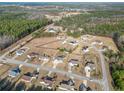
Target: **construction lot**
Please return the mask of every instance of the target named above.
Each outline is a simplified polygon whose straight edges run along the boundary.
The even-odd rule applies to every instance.
[[[7,77],[7,78],[13,80],[11,81],[15,82],[15,86],[19,86],[19,83],[25,84],[24,88],[19,90],[28,90],[33,85],[45,87],[50,89],[51,90],[59,90],[57,91],[64,90],[94,90],[99,91],[103,89],[102,80],[102,69],[99,55],[96,50],[105,51],[108,49],[114,50],[115,52],[118,51],[114,43],[111,38],[97,36],[87,35],[83,35],[82,37],[78,38],[66,37],[68,38],[62,39],[57,39],[57,37],[52,37],[36,38],[32,40],[25,45],[9,54],[6,55],[7,61],[15,61],[15,63],[11,64],[6,63],[6,59],[3,60],[5,60],[4,64],[0,65],[0,77],[3,78]],[[11,74],[9,71],[17,67],[21,72],[16,76],[15,74],[10,75]],[[34,71],[36,72],[38,73],[34,73]],[[12,90],[16,90],[16,87],[15,89]]]

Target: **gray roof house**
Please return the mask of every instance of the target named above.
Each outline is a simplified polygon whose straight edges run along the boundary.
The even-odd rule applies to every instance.
[[[63,80],[61,81],[59,86],[58,89],[60,90],[64,90],[68,91],[69,90],[74,91],[74,86],[75,84],[73,80],[71,79],[67,80]]]
[[[87,88],[82,82],[79,87],[79,91],[87,91]]]

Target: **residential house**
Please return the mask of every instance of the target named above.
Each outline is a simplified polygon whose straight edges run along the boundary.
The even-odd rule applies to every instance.
[[[91,72],[92,71],[96,69],[95,64],[92,62],[87,62],[85,65],[85,71]]]
[[[47,76],[41,78],[40,83],[46,86],[47,88],[52,89],[52,86],[56,79],[56,77],[51,77],[47,75]]]
[[[106,45],[102,46],[102,50],[105,51],[109,49],[108,46],[104,46]]]
[[[31,82],[32,81],[32,77],[33,77],[32,73],[28,72],[29,73],[24,74],[21,79],[22,81],[27,82]]]
[[[82,46],[82,51],[85,53],[89,52],[89,50],[88,46],[84,46],[83,48]]]
[[[48,32],[52,33],[56,33],[58,31],[53,28],[49,28],[48,31]]]
[[[16,55],[21,56],[23,53],[24,55],[25,49],[20,49],[16,51]]]
[[[32,72],[34,73],[28,72],[22,76],[21,80],[27,82],[31,82],[33,80],[31,79],[35,79],[38,78],[39,72],[37,71]]]
[[[66,38],[66,36],[62,35],[57,36],[57,39],[60,40],[65,40]]]
[[[87,91],[87,88],[82,82],[79,87],[79,91]]]
[[[79,64],[79,60],[77,59],[71,59],[68,61],[70,66],[78,66]]]
[[[99,45],[103,45],[103,42],[99,40],[94,40],[96,41],[92,42],[92,45],[97,45],[95,44]]]
[[[14,68],[10,70],[9,69],[8,75],[12,77],[18,77],[16,76],[20,75],[21,71],[19,67],[15,67],[17,68]]]
[[[67,92],[67,90],[71,91],[69,90],[74,91],[75,90],[74,87],[75,84],[73,80],[71,79],[67,80],[62,80],[62,82],[60,82],[60,84],[58,88],[60,90],[66,90]]]
[[[53,62],[56,63],[63,63],[65,55],[64,57],[64,55],[60,55],[58,56],[54,58],[53,57]]]
[[[50,58],[49,56],[44,54],[44,55],[39,57],[39,60],[46,62],[47,62],[51,59]]]
[[[69,43],[70,45],[77,46],[78,45],[78,41],[74,40],[70,40]]]
[[[30,59],[35,58],[40,54],[33,52],[30,53],[26,56]]]

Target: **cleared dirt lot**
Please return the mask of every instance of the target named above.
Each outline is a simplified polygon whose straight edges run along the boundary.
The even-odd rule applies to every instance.
[[[7,71],[12,67],[10,65],[0,64],[0,77],[2,77],[5,73],[9,72]]]
[[[96,91],[101,91],[103,89],[100,87],[103,87],[98,84],[90,82],[86,82],[89,84],[87,85],[91,87],[90,88]]]
[[[35,52],[40,51],[41,48],[43,47],[47,47],[53,49],[51,48],[56,49],[61,45],[61,41],[57,40],[56,37],[50,37],[48,38],[38,38],[34,39],[25,46],[29,47],[31,49],[37,51]]]

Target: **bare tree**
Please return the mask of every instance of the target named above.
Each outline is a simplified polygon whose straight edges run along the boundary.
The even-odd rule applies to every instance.
[[[5,36],[0,36],[0,48],[3,49],[10,45],[11,43],[12,45],[13,39],[13,38],[9,36],[3,35]]]

